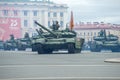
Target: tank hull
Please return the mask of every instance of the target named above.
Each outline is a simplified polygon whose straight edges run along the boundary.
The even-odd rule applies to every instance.
[[[90,50],[93,52],[100,52],[102,50],[111,50],[113,52],[120,52],[120,43],[117,41],[107,41],[103,42],[99,41],[95,41],[91,43]]]
[[[120,42],[118,36],[116,36],[112,34],[108,33],[110,34],[106,35],[106,30],[104,29],[105,30],[101,30],[98,34],[98,36],[94,36],[93,38],[94,40],[95,41],[91,42],[91,44],[90,48],[92,52],[100,52],[102,50],[111,50],[113,52],[120,52]]]
[[[38,51],[39,55],[41,53],[48,53],[45,51],[49,51],[47,52],[52,51],[50,52],[51,54],[53,50],[54,51],[59,50],[68,50],[68,53],[74,53],[78,51],[80,53],[82,48],[83,42],[84,44],[84,39],[79,39],[81,38],[77,39],[79,38],[75,39],[77,38],[63,38],[53,39],[55,38],[49,39],[44,39],[40,38],[42,39],[34,40],[32,43],[32,50],[34,51]],[[40,47],[42,47],[42,52],[39,52]]]

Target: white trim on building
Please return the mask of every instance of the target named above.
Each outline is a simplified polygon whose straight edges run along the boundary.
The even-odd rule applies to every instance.
[[[68,15],[67,10],[68,8],[66,4],[56,4],[52,2],[45,0],[34,0],[26,2],[22,2],[22,0],[19,2],[20,1],[16,2],[10,2],[0,1],[0,18],[20,18],[21,20],[21,37],[23,37],[26,31],[27,32],[31,35],[29,36],[31,36],[36,33],[35,29],[40,28],[34,24],[35,19],[36,20],[41,24],[47,27],[53,24],[52,23],[52,22],[57,20],[61,26],[60,30],[61,29],[65,29],[67,21]],[[14,1],[16,0],[12,0]]]

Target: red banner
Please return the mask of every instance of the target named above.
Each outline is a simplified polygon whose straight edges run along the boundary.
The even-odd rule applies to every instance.
[[[21,36],[21,22],[20,18],[0,18],[0,40],[8,40],[9,39],[11,34],[13,34],[15,38],[20,38]]]
[[[71,10],[71,14],[70,25],[70,29],[72,30],[74,26],[73,16],[73,12]]]

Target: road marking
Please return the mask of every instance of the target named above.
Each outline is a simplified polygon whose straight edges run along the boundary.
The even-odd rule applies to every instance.
[[[116,80],[120,80],[120,77],[38,77],[34,78],[16,78],[4,79],[0,79],[1,80],[58,80],[56,79],[63,80],[70,80],[68,79],[73,80],[79,80],[77,79],[81,80],[79,79],[84,80],[95,80],[93,79],[98,80],[111,80],[109,79]]]
[[[115,66],[120,66],[120,65],[1,65],[0,68],[4,68],[2,67],[6,68],[9,67],[105,67],[108,66],[106,67]]]
[[[112,59],[107,59],[103,62],[107,62],[116,63],[120,63],[120,58],[110,58]]]

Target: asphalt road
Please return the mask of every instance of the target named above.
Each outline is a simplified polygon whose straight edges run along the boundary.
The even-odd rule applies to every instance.
[[[120,58],[120,53],[113,53],[106,51],[104,51],[100,53],[92,53],[88,51],[82,51],[82,53],[76,54],[69,54],[62,52],[56,52],[53,54],[43,54],[39,55],[35,52],[27,51],[0,51],[0,80],[120,80],[120,63],[108,63],[104,62],[105,59],[110,58]]]

